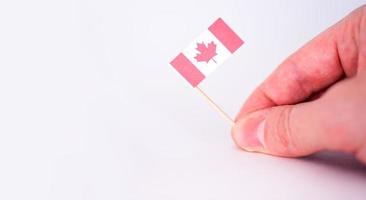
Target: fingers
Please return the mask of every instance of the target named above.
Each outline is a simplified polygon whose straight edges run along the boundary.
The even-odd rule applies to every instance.
[[[363,58],[359,56],[359,49],[361,42],[366,42],[366,35],[361,33],[366,33],[366,20],[362,20],[366,17],[365,6],[352,13],[344,19],[319,35],[283,62],[252,94],[242,108],[237,117],[238,120],[243,117],[248,113],[262,109],[280,105],[292,104],[300,102],[306,99],[313,94],[328,87],[340,79],[344,76],[351,76],[356,75],[358,64],[362,62],[366,63]]]
[[[281,156],[288,156],[290,157],[307,155],[324,149],[333,150],[337,150],[355,154],[360,160],[366,162],[366,125],[364,121],[366,118],[366,108],[364,105],[366,98],[366,72],[365,74],[336,84],[329,90],[324,93],[321,98],[314,101],[293,105],[278,106],[254,112],[243,118],[239,119],[233,129],[233,137],[238,146],[246,150],[266,153]]]

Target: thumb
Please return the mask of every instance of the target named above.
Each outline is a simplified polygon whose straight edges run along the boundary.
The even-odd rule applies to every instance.
[[[314,101],[291,105],[278,106],[261,110],[247,114],[237,120],[232,132],[233,138],[237,145],[246,150],[266,153],[274,155],[290,157],[301,156],[307,155],[324,149],[341,151],[353,153],[361,160],[366,162],[366,135],[364,131],[366,127],[364,122],[366,110],[364,105],[365,95],[361,95],[359,91],[366,91],[357,87],[363,85],[355,80],[348,80],[335,85],[318,99]]]
[[[248,151],[256,151],[281,156],[297,156],[306,155],[321,150],[324,141],[322,134],[318,134],[321,125],[313,118],[317,116],[316,114],[309,114],[313,117],[306,116],[304,115],[310,112],[309,108],[305,108],[305,105],[300,104],[298,105],[291,105],[279,106],[262,110],[249,114],[243,118],[238,120],[235,125],[232,132],[234,140],[238,146]]]

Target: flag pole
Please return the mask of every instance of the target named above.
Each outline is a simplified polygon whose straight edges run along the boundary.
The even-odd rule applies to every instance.
[[[205,99],[223,118],[227,121],[228,121],[231,126],[234,126],[235,124],[234,120],[222,109],[207,95],[204,91],[197,86],[195,88]]]

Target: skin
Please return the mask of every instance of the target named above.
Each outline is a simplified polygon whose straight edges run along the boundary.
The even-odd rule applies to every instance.
[[[262,83],[257,87],[244,104],[237,116],[232,132],[233,139],[238,146],[245,150],[265,153],[278,156],[293,157],[305,156],[323,150],[327,150],[347,152],[352,154],[363,163],[366,164],[366,6],[361,6],[339,22],[326,30],[289,57]]]

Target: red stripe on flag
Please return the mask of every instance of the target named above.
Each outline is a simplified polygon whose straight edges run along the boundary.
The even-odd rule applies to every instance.
[[[184,54],[180,53],[170,64],[194,87],[197,86],[205,77],[185,56]]]
[[[233,53],[244,43],[242,39],[224,22],[221,18],[219,18],[209,27],[209,31],[232,53]]]

